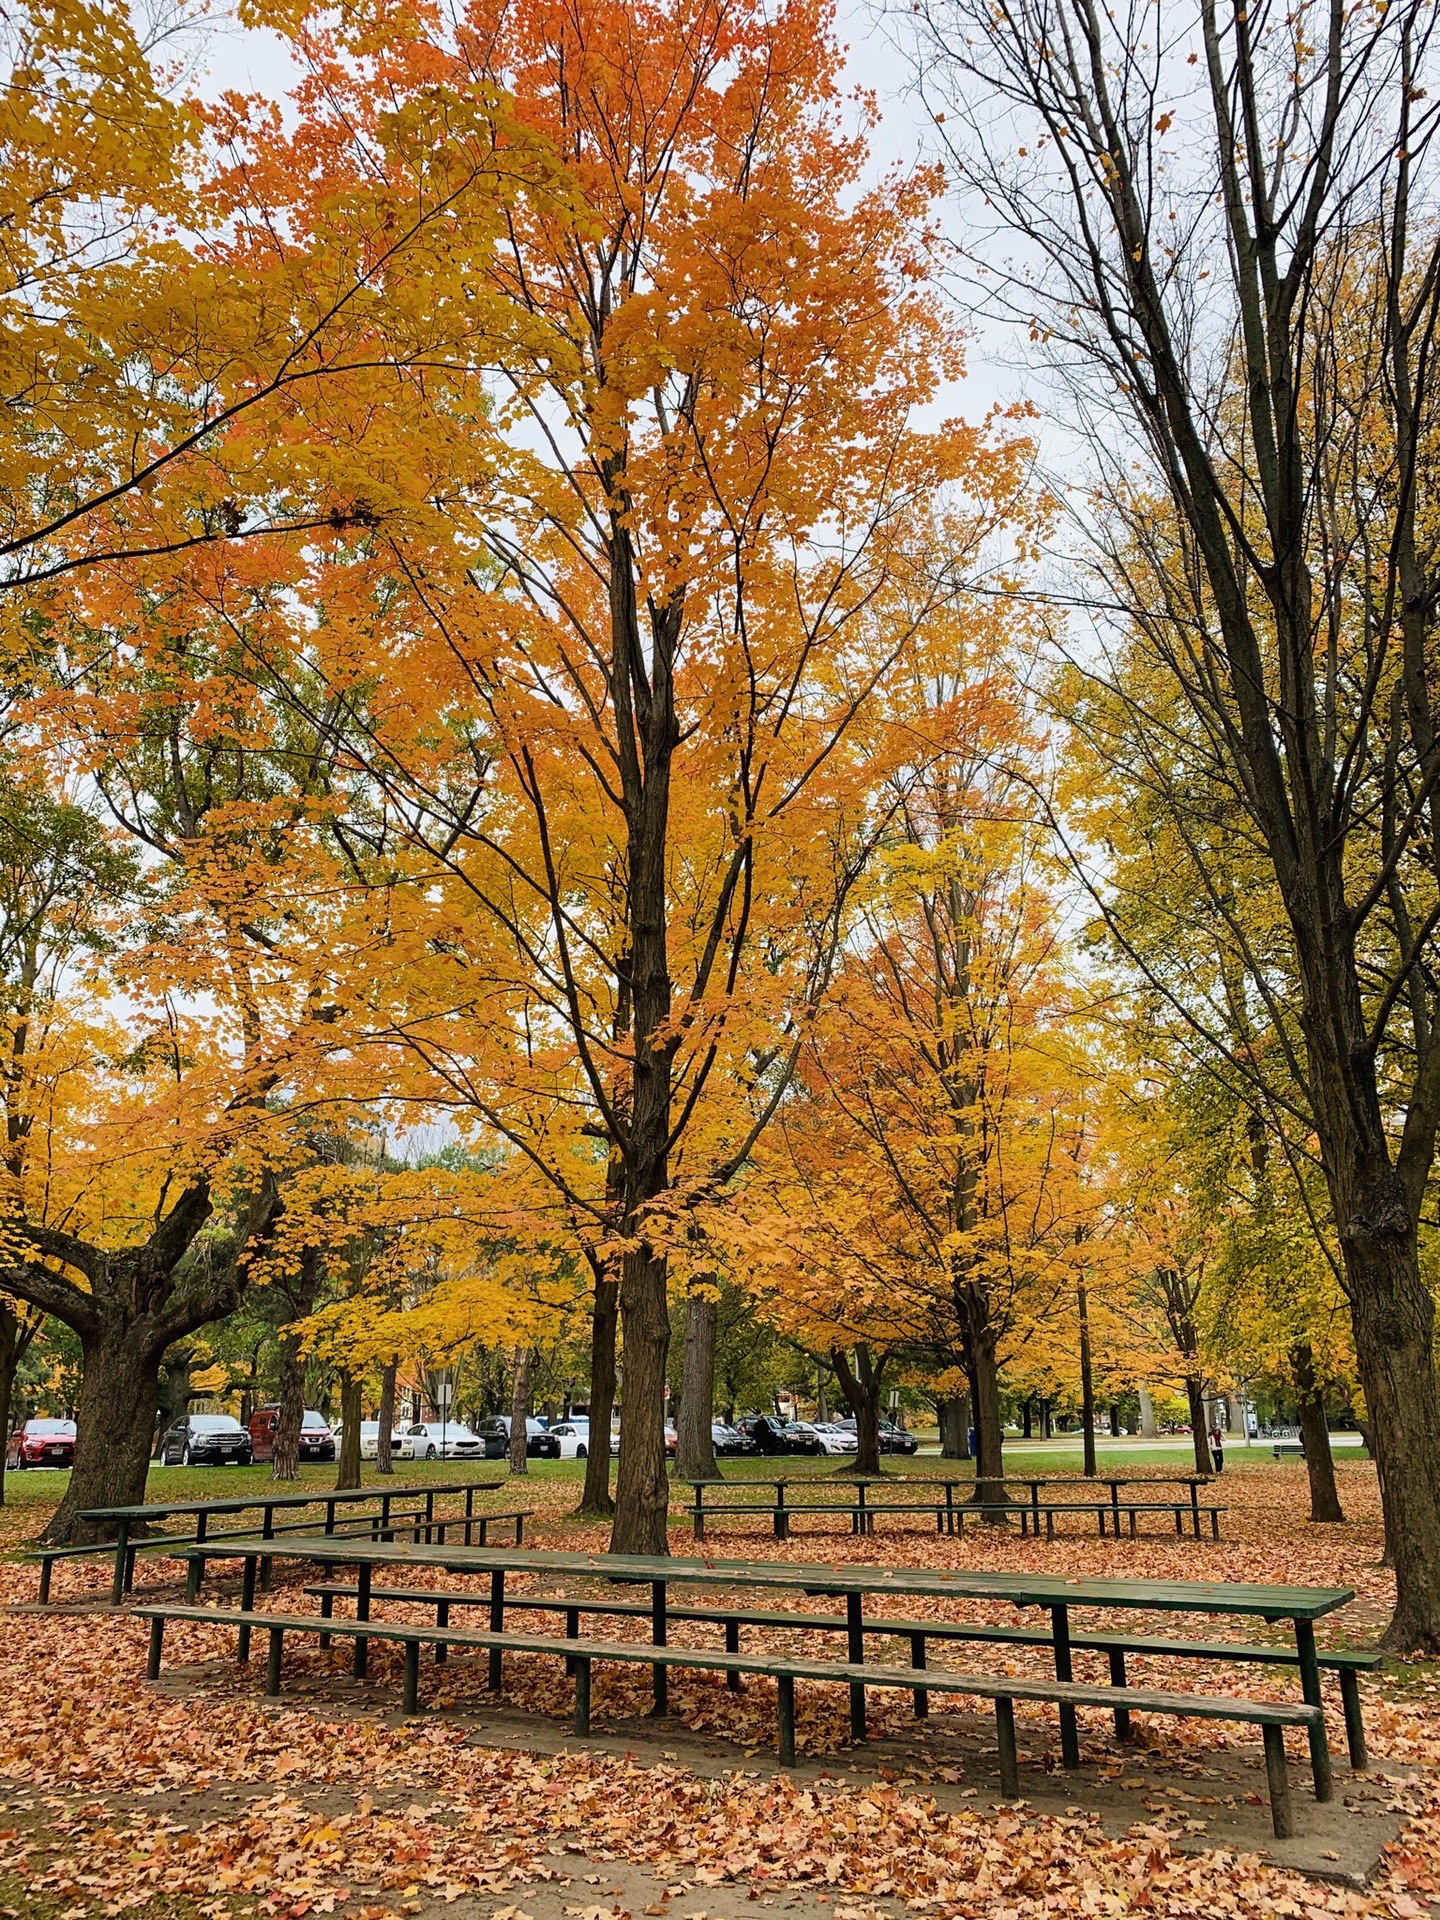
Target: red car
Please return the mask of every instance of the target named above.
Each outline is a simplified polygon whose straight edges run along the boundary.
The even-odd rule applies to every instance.
[[[26,1421],[11,1435],[6,1452],[6,1467],[11,1470],[33,1467],[73,1467],[76,1441],[76,1424],[70,1420],[41,1418]]]

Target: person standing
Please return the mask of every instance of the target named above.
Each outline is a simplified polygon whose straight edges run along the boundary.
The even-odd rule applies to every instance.
[[[1211,1452],[1216,1475],[1223,1473],[1224,1461],[1224,1432],[1217,1422],[1212,1428],[1209,1438]]]

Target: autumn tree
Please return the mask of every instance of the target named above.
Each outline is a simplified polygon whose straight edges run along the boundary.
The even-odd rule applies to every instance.
[[[890,744],[878,695],[928,613],[953,599],[971,540],[939,552],[913,540],[916,506],[963,479],[986,519],[1021,479],[1017,449],[956,426],[921,432],[912,418],[958,361],[931,286],[930,175],[913,173],[864,189],[865,139],[846,131],[829,16],[815,3],[625,7],[599,0],[517,11],[478,0],[453,20],[381,9],[348,37],[325,21],[306,42],[315,73],[291,150],[331,171],[386,177],[379,136],[397,101],[463,117],[502,86],[523,129],[552,143],[571,203],[518,202],[502,245],[456,246],[456,282],[510,302],[532,329],[495,382],[470,365],[432,370],[406,428],[435,478],[404,528],[362,544],[345,581],[320,582],[312,681],[295,692],[341,739],[356,771],[353,843],[378,881],[412,965],[374,1000],[415,1065],[402,1097],[448,1103],[470,1128],[508,1142],[582,1228],[596,1280],[596,1360],[613,1349],[610,1302],[623,1322],[626,1386],[614,1545],[663,1552],[667,1502],[662,1428],[670,1251],[696,1198],[724,1188],[785,1095],[804,1029],[834,956],[845,901],[877,828],[871,805]],[[590,1405],[603,1421],[607,1382],[599,1378]]]
[[[1137,634],[1191,720],[1184,737],[1198,777],[1230,788],[1277,893],[1299,993],[1296,1077],[1314,1126],[1349,1299],[1398,1582],[1389,1645],[1440,1648],[1440,1404],[1433,1350],[1434,1303],[1420,1271],[1417,1234],[1440,1122],[1440,1027],[1435,1016],[1437,733],[1433,676],[1436,552],[1432,499],[1440,234],[1426,175],[1437,129],[1435,11],[1422,0],[1376,10],[1199,5],[1185,12],[1104,14],[1084,0],[928,0],[918,11],[928,86],[945,95],[944,136],[996,215],[1025,241],[1026,266],[995,277],[996,247],[977,246],[1002,302],[1077,373],[1092,421],[1099,595]],[[1194,886],[1214,891],[1206,859],[1190,850]],[[1160,558],[1165,587],[1132,562],[1137,551]]]

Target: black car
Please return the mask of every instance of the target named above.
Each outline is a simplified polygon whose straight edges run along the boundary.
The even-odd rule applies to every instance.
[[[823,1444],[814,1430],[799,1423],[787,1422],[774,1415],[751,1414],[740,1417],[736,1423],[737,1430],[751,1441],[756,1451],[763,1455],[820,1454],[824,1452]]]
[[[252,1443],[247,1429],[231,1416],[212,1414],[189,1414],[176,1421],[166,1433],[162,1442],[160,1460],[162,1464],[192,1466],[231,1464],[251,1465],[253,1457]]]
[[[712,1426],[712,1444],[715,1454],[720,1457],[733,1456],[747,1456],[756,1454],[758,1449],[753,1439],[735,1427],[716,1421]]]
[[[492,1416],[477,1423],[475,1430],[484,1444],[484,1458],[497,1458],[509,1456],[510,1421],[508,1416]],[[528,1457],[560,1459],[562,1451],[560,1439],[536,1419],[528,1419],[527,1425],[526,1453]]]

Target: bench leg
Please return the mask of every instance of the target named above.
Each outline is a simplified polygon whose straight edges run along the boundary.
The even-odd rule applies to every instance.
[[[266,1669],[265,1692],[267,1696],[273,1697],[278,1696],[281,1690],[281,1671],[284,1630],[272,1627],[269,1631],[269,1640]]]
[[[357,1583],[356,1618],[362,1620],[368,1619],[370,1614],[370,1594],[372,1579],[372,1569],[369,1563],[362,1563],[357,1572]],[[353,1643],[352,1675],[355,1679],[366,1678],[368,1663],[368,1639],[358,1636]]]
[[[159,1679],[163,1646],[164,1622],[162,1617],[156,1616],[151,1618],[146,1674],[147,1680],[153,1682]]]
[[[726,1652],[739,1656],[740,1648],[740,1623],[737,1617],[724,1621],[725,1647]],[[742,1676],[737,1670],[726,1673],[726,1688],[733,1692],[740,1692],[742,1688]]]
[[[1368,1770],[1368,1758],[1360,1699],[1359,1676],[1353,1669],[1340,1669],[1339,1678],[1345,1718],[1350,1765],[1353,1771],[1362,1772]]]
[[[1129,1512],[1129,1534],[1132,1539],[1137,1538],[1137,1515],[1136,1510],[1132,1507]]]
[[[333,1617],[334,1595],[327,1591],[320,1596],[321,1618],[328,1620]],[[318,1637],[318,1644],[321,1651],[328,1650],[331,1644],[331,1635],[323,1630]]]
[[[1110,1678],[1112,1686],[1123,1688],[1126,1684],[1125,1651],[1119,1648],[1113,1648],[1108,1651]],[[1129,1708],[1117,1707],[1114,1712],[1115,1734],[1118,1742],[1128,1742],[1133,1735]]]
[[[1175,1509],[1175,1528],[1177,1537],[1183,1537],[1183,1510],[1179,1505]]]
[[[187,1604],[194,1604],[198,1599],[203,1576],[204,1561],[199,1557],[193,1557],[188,1561],[187,1570],[185,1598]]]
[[[515,1537],[514,1544],[518,1547],[523,1544],[524,1515],[517,1515],[515,1523]]]
[[[574,1679],[574,1730],[577,1735],[589,1736],[591,1724],[591,1662],[588,1657],[576,1656],[572,1659]]]
[[[668,1636],[667,1595],[664,1582],[653,1582],[652,1587],[651,1617],[652,1621],[652,1644],[658,1647],[666,1644]],[[651,1717],[662,1718],[668,1716],[668,1667],[658,1662],[652,1666],[652,1703]]]
[[[1220,1538],[1219,1515],[1218,1509],[1211,1509],[1210,1517],[1212,1532],[1212,1538],[1218,1542]]]
[[[1047,1510],[1045,1517],[1047,1542],[1053,1542],[1055,1538],[1055,1518],[1053,1510]]]
[[[242,1570],[241,1611],[247,1613],[252,1612],[254,1608],[256,1566],[254,1559],[246,1557]],[[239,1630],[237,1638],[237,1660],[242,1663],[248,1663],[250,1656],[251,1628],[244,1624]]]
[[[796,1764],[795,1692],[793,1675],[781,1673],[777,1678],[778,1753],[780,1765],[793,1768]]]
[[[926,1640],[923,1634],[915,1633],[910,1636],[911,1646],[911,1664],[913,1668],[924,1671],[926,1664]],[[926,1717],[929,1711],[929,1694],[927,1689],[916,1688],[913,1695],[914,1711],[916,1717]]]
[[[416,1715],[419,1711],[418,1691],[419,1683],[419,1641],[406,1641],[404,1648],[403,1710],[406,1717]]]
[[[438,1599],[436,1607],[436,1627],[442,1629],[449,1626],[450,1602]],[[436,1665],[445,1663],[448,1657],[448,1648],[445,1642],[441,1641],[436,1643],[434,1656]]]
[[[1007,1698],[997,1698],[995,1702],[996,1725],[1001,1791],[1007,1799],[1019,1798],[1018,1762],[1013,1701]]]
[[[863,1625],[863,1598],[858,1592],[846,1595],[847,1627],[847,1662],[863,1666],[865,1655]],[[850,1684],[850,1727],[852,1739],[863,1743],[867,1735],[865,1692],[863,1682]]]
[[[492,1573],[489,1613],[489,1630],[493,1633],[504,1633],[504,1570],[496,1568]],[[499,1692],[502,1686],[502,1653],[500,1648],[496,1647],[489,1650],[487,1682],[490,1691]]]
[[[127,1594],[133,1590],[136,1564],[137,1548],[133,1545],[127,1548],[125,1559],[125,1569],[124,1586]]]
[[[1315,1798],[1320,1802],[1329,1802],[1333,1797],[1333,1785],[1327,1735],[1323,1714],[1323,1695],[1316,1653],[1313,1623],[1307,1620],[1297,1620],[1294,1624],[1302,1687],[1302,1695],[1307,1704],[1321,1709],[1316,1721],[1309,1731],[1309,1742]]]
[[[38,1604],[47,1605],[50,1600],[52,1571],[54,1562],[46,1557],[41,1563],[38,1597]]]
[[[1275,1725],[1264,1725],[1263,1730],[1265,1756],[1273,1830],[1278,1839],[1287,1839],[1293,1834],[1293,1827],[1286,1759],[1282,1729]]]

